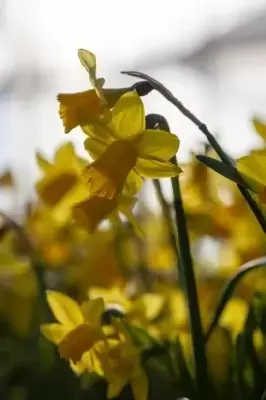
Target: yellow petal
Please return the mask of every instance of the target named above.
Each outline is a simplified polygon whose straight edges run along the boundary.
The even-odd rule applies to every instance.
[[[82,314],[81,309],[77,302],[62,293],[54,291],[48,290],[46,291],[48,303],[55,317],[60,323],[69,327],[74,327],[85,322]]]
[[[239,298],[232,298],[227,304],[220,318],[220,325],[230,330],[235,335],[241,332],[242,332],[247,315],[248,311],[248,304],[243,300]]]
[[[164,299],[161,295],[153,293],[146,293],[141,296],[141,300],[144,304],[147,320],[152,320],[158,316],[158,315],[161,311],[164,304]]]
[[[131,378],[130,382],[133,394],[134,400],[147,400],[148,396],[148,379],[145,373],[143,371],[142,373],[135,377]]]
[[[63,166],[68,165],[68,164],[71,160],[75,158],[75,152],[73,143],[69,142],[67,142],[58,147],[55,153],[55,164],[61,165]]]
[[[96,228],[99,223],[106,218],[116,209],[117,205],[117,199],[115,198],[109,200],[103,197],[94,196],[90,198],[90,199],[75,206],[72,211],[74,219],[76,220],[77,224],[83,227],[88,230],[91,234]]]
[[[97,299],[89,300],[87,301],[82,304],[82,311],[85,321],[86,321],[91,325],[96,327],[100,325],[101,320],[101,316],[104,311],[104,300],[101,298],[95,298]]]
[[[70,366],[74,373],[78,376],[82,375],[87,369],[86,366],[86,364],[82,362],[82,360],[76,363],[74,363],[74,362],[70,360]],[[84,354],[86,354],[85,352]]]
[[[109,124],[105,124],[100,120],[96,120],[91,124],[90,124],[82,126],[82,128],[83,132],[91,138],[99,141],[106,145],[106,146],[114,141],[114,136],[112,131],[110,128]]]
[[[156,161],[152,160],[147,160],[139,158],[137,161],[135,169],[139,172],[140,175],[146,178],[160,178],[173,177],[178,175],[181,171],[181,169],[173,164],[169,162]]]
[[[118,374],[117,374],[115,379],[113,382],[109,382],[107,393],[107,396],[109,399],[117,397],[120,393],[124,387],[128,382],[128,376],[125,374],[120,374],[122,373]]]
[[[264,154],[259,154],[247,156],[240,158],[237,162],[237,167],[240,172],[247,183],[253,191],[265,197],[266,179],[266,153]],[[263,197],[261,200],[263,201]],[[266,197],[264,200],[266,201]]]
[[[81,360],[84,353],[92,348],[92,347],[98,340],[102,339],[102,332],[98,326],[92,326],[85,323],[79,325],[68,333],[59,344],[58,348],[60,355],[60,357],[67,360],[72,360],[75,364]]]
[[[134,137],[141,133],[145,128],[145,116],[144,107],[141,99],[136,92],[129,92],[122,95],[113,108],[112,113],[112,123],[113,131],[117,139],[122,139],[126,140]]]
[[[104,113],[104,109],[100,100],[95,91],[96,90],[90,90],[85,92],[73,93],[62,93],[57,96],[59,103],[59,115],[62,120],[65,129],[65,133],[69,133],[73,129],[79,125],[82,126],[90,124],[95,118],[100,116]]]
[[[141,177],[137,171],[135,170],[137,169],[132,169],[127,177],[124,187],[124,191],[125,195],[133,197],[131,196],[133,196],[138,193],[141,189],[143,184],[143,181]]]
[[[45,177],[36,184],[36,190],[43,202],[47,205],[51,206],[55,206],[65,194],[71,190],[75,185],[77,181],[77,177],[72,173],[61,171],[56,170]]]
[[[60,225],[65,223],[71,216],[72,210],[75,205],[80,203],[84,201],[90,197],[90,194],[88,185],[82,182],[80,182],[68,190],[60,199],[51,212],[56,223]]]
[[[84,143],[84,146],[90,155],[94,160],[98,158],[99,156],[103,154],[106,149],[106,144],[98,140],[93,138],[87,138]]]
[[[65,325],[54,323],[50,323],[52,324],[45,324],[41,325],[41,333],[49,340],[53,343],[56,344],[60,343],[68,333],[69,331],[69,327],[68,329]]]
[[[137,142],[137,146],[138,152],[139,157],[147,159],[153,159],[161,161],[167,161],[175,155],[178,150],[179,146],[179,139],[175,135],[170,133],[166,131],[157,130],[153,130],[145,130]]]
[[[46,159],[42,156],[40,152],[37,152],[35,157],[38,166],[43,172],[47,172],[48,170],[52,168],[52,164]]]
[[[262,139],[266,140],[266,124],[264,123],[260,120],[254,117],[252,121],[256,131],[261,137]]]
[[[96,372],[99,376],[103,376],[103,372],[101,364],[97,355],[95,351],[94,352],[94,347],[98,345],[96,344],[93,348],[83,354],[81,361],[82,364],[85,369],[91,372]]]
[[[84,176],[87,180],[89,184],[89,188],[91,195],[95,195],[106,198],[111,200],[115,196],[119,194],[122,190],[129,173],[135,165],[137,159],[137,155],[134,147],[130,141],[116,141],[107,147],[106,151],[86,169]]]

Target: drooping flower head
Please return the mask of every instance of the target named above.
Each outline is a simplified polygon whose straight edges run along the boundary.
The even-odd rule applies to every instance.
[[[79,125],[85,125],[91,122],[95,117],[108,118],[108,110],[112,107],[122,94],[129,90],[124,88],[120,89],[104,89],[103,86],[106,81],[102,78],[97,78],[96,73],[96,58],[94,54],[87,50],[81,49],[78,52],[78,56],[81,63],[88,73],[92,89],[83,92],[73,93],[60,93],[57,98],[59,102],[59,114],[65,129],[65,133],[69,133],[73,129]]]

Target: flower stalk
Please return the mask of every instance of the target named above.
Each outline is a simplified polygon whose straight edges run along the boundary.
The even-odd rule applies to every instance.
[[[197,118],[190,110],[185,107],[183,103],[172,94],[165,86],[155,79],[145,74],[139,72],[133,71],[123,71],[122,73],[139,78],[143,79],[148,82],[164,97],[176,107],[177,107],[179,111],[193,123],[197,126],[199,130],[203,133],[212,147],[216,152],[222,161],[229,166],[234,166],[234,162],[226,153],[222,148],[210,131],[208,130],[207,125]],[[266,233],[266,220],[260,208],[247,189],[242,186],[238,184],[238,188],[240,192],[245,199],[261,227],[264,233]]]

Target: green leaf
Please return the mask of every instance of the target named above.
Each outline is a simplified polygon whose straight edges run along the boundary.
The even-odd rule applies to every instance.
[[[250,190],[249,186],[244,180],[238,171],[236,167],[232,166],[230,166],[220,161],[204,155],[197,155],[196,158],[202,163],[209,168],[228,179],[235,183],[240,185]]]
[[[205,336],[205,341],[207,342],[213,330],[217,324],[222,313],[227,303],[232,296],[238,284],[244,276],[256,269],[266,267],[266,257],[262,257],[251,261],[243,265],[239,268],[237,272],[226,284],[223,290],[210,325]]]

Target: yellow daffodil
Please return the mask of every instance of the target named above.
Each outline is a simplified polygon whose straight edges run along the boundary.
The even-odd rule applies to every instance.
[[[71,362],[71,365],[75,371],[82,371],[85,369],[93,369],[97,360],[93,351],[93,346],[104,338],[101,323],[101,316],[104,309],[104,302],[100,298],[84,302],[81,306],[69,297],[61,293],[53,291],[47,291],[47,300],[58,323],[45,324],[41,326],[41,330],[45,337],[57,345],[61,357]]]
[[[133,345],[129,338],[124,338],[124,340],[118,341],[113,340],[108,342],[109,345],[106,350],[97,352],[102,368],[104,376],[108,382],[107,397],[109,398],[113,398],[118,396],[126,385],[129,384],[130,386],[135,400],[146,400],[148,396],[148,380],[141,364],[141,351]]]
[[[145,117],[143,104],[137,93],[133,92],[129,92],[120,97],[120,98],[111,111],[111,120],[107,125],[98,120],[89,125],[82,127],[84,131],[89,137],[84,144],[89,153],[94,159],[98,159],[103,153],[110,154],[110,160],[106,166],[112,170],[113,178],[116,182],[117,186],[121,188],[122,183],[126,179],[126,183],[125,187],[130,195],[134,194],[141,188],[142,182],[141,177],[154,178],[172,177],[178,175],[180,168],[169,162],[169,159],[175,155],[179,146],[179,141],[177,137],[169,132],[157,130],[145,129]]]
[[[92,122],[95,117],[103,117],[108,109],[112,107],[123,93],[124,93],[129,89],[103,89],[104,79],[96,77],[96,59],[95,55],[87,50],[81,49],[78,52],[80,62],[89,74],[90,81],[93,89],[84,92],[60,94],[58,95],[59,107],[59,114],[63,122],[66,134],[79,125],[82,126]]]
[[[220,326],[227,328],[231,332],[234,337],[243,330],[248,311],[248,304],[243,300],[239,298],[231,298],[227,304],[221,316],[220,321]]]
[[[130,323],[140,325],[146,327],[158,316],[162,309],[164,304],[164,298],[160,294],[154,293],[145,293],[141,295],[135,299],[130,299],[120,287],[114,286],[115,287],[104,289],[106,288],[92,287],[88,290],[88,297],[91,299],[99,298],[103,298],[107,310],[116,310],[121,313],[125,315]]]
[[[254,117],[252,120],[253,125],[256,131],[263,140],[266,141],[266,125],[263,121],[258,118]]]
[[[52,211],[52,216],[57,223],[62,225],[73,215],[75,220],[90,232],[94,230],[99,223],[113,213],[123,213],[134,225],[134,218],[132,210],[136,200],[134,197],[120,195],[127,176],[127,171],[123,173],[117,173],[116,160],[116,153],[112,153],[109,148],[94,162],[90,164],[76,155],[72,143],[63,144],[56,152],[53,165],[39,155],[37,159],[39,165],[44,172],[44,176],[36,185],[36,189],[41,199]]]
[[[63,200],[65,196],[69,194],[71,190],[76,186],[87,162],[76,155],[72,143],[67,143],[60,146],[55,153],[54,162],[51,164],[38,154],[37,155],[37,161],[45,176],[43,176],[36,185],[36,189],[43,202],[47,205],[53,207]]]
[[[237,168],[247,183],[254,192],[258,194],[259,198],[262,203],[266,203],[266,151],[261,151],[260,153],[256,152],[250,154],[250,155],[240,158],[237,162]]]

